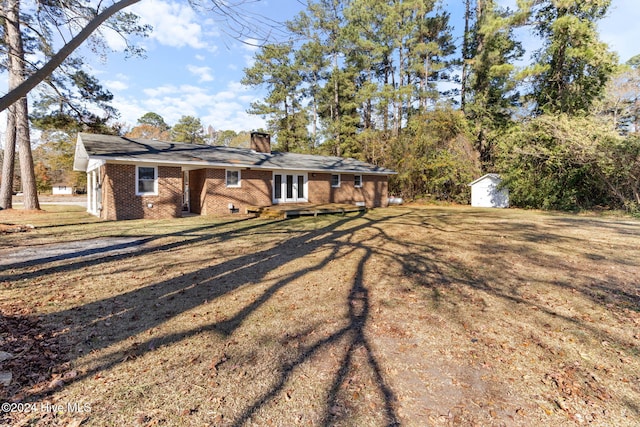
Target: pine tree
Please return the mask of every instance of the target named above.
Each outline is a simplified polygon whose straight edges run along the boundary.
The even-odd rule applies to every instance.
[[[599,40],[596,23],[600,19],[604,17],[610,5],[611,0],[589,0],[569,1],[546,0],[537,2],[531,12],[535,23],[534,27],[545,45],[537,54],[537,63],[528,70],[533,78],[533,92],[531,97],[535,102],[535,107],[538,114],[547,113],[587,114],[593,102],[601,96],[609,78],[614,71],[617,63],[616,55],[609,50],[607,45]]]
[[[480,157],[484,171],[492,171],[494,166],[494,149],[496,139],[510,126],[512,113],[519,104],[520,95],[517,91],[516,67],[514,63],[520,59],[524,52],[519,42],[515,41],[513,31],[522,19],[522,15],[501,9],[494,0],[476,0],[475,7],[472,15],[470,1],[467,2],[466,24],[468,31],[464,38],[463,61],[464,72],[462,102],[465,115],[473,125],[476,138],[475,145]]]
[[[242,80],[243,84],[254,86],[266,86],[269,92],[265,99],[251,104],[250,113],[269,117],[268,122],[268,128],[273,133],[279,148],[284,151],[298,151],[307,145],[306,127],[308,122],[300,101],[301,95],[300,89],[302,78],[296,67],[295,61],[293,57],[293,48],[291,42],[282,44],[268,44],[263,46],[256,55],[254,65],[244,70],[245,74]]]
[[[196,144],[205,144],[205,134],[203,126],[200,119],[193,116],[184,115],[180,119],[170,130],[171,140],[176,142],[180,142]]]

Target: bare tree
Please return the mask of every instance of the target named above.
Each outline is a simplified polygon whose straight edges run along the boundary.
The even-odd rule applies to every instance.
[[[39,209],[31,149],[29,129],[27,100],[25,95],[17,99],[8,116],[8,124],[7,151],[13,150],[16,145],[19,147],[21,174],[23,188],[25,209]],[[25,73],[24,49],[19,20],[20,0],[8,0],[6,4],[5,27],[5,40],[9,56],[9,87],[13,88],[18,86],[23,80]],[[5,160],[3,164],[3,180],[0,194],[4,208],[12,207],[11,198],[15,153],[5,152]],[[11,172],[6,171],[11,168]]]
[[[114,3],[88,21],[84,27],[39,69],[33,73],[17,87],[11,89],[7,94],[0,98],[0,111],[3,111],[22,97],[26,95],[40,83],[44,81],[58,67],[85,41],[106,21],[124,9],[140,1],[141,0],[122,0]],[[280,34],[281,23],[267,20],[263,17],[244,12],[241,6],[249,0],[237,0],[233,1],[221,0],[211,0],[208,7],[202,4],[198,6],[205,9],[222,18],[223,29],[226,28],[226,34],[235,39],[248,43],[241,38],[251,35],[255,39],[263,41],[269,40],[275,34]],[[188,2],[196,7],[193,1]]]
[[[54,25],[75,25],[79,22],[86,21],[80,31],[61,47],[59,51],[50,57],[45,64],[28,75],[25,67],[23,42],[20,30],[20,0],[5,0],[0,2],[5,25],[4,35],[9,55],[8,61],[10,78],[9,91],[6,95],[0,98],[0,112],[11,107],[8,132],[15,132],[16,138],[7,138],[3,167],[3,178],[0,190],[0,203],[5,207],[11,207],[12,180],[8,179],[13,170],[16,143],[20,150],[21,172],[25,197],[25,209],[39,209],[31,150],[28,117],[27,94],[39,84],[48,79],[80,45],[96,32],[100,26],[126,8],[140,1],[138,0],[119,0],[102,10],[80,7],[83,15],[78,18],[70,18],[61,23],[55,22]],[[231,34],[236,40],[249,33],[260,34],[266,39],[272,30],[263,30],[268,26],[253,25],[262,19],[243,14],[239,8],[246,0],[229,1],[221,0],[211,0],[209,10],[224,18],[226,25],[233,29]]]
[[[10,91],[0,99],[0,111],[3,111],[26,95],[40,83],[53,73],[54,70],[58,67],[86,40],[107,20],[123,9],[132,5],[141,0],[122,0],[105,9],[91,20],[87,24],[80,32],[67,43],[54,55],[48,60],[46,64],[32,74],[15,88],[10,88]],[[19,1],[9,0],[9,3],[17,3],[19,8]]]
[[[12,195],[14,175],[15,152],[16,140],[15,107],[11,106],[8,110],[7,129],[6,129],[2,174],[2,184],[0,187],[0,207],[7,209],[12,208]]]

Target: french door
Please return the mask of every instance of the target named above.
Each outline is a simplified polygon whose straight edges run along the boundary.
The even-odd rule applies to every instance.
[[[280,172],[273,175],[273,203],[284,203],[307,202],[307,174],[296,173]]]

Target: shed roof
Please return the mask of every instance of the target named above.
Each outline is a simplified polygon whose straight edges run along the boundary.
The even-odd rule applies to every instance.
[[[493,173],[488,173],[468,184],[468,186],[472,186],[479,182],[486,179],[490,179],[496,181],[501,181],[501,178],[499,174]]]
[[[129,138],[107,135],[80,133],[78,137],[73,169],[86,171],[90,159],[129,163],[152,163],[181,166],[226,167],[233,167],[272,170],[298,170],[302,171],[354,173],[388,175],[396,174],[395,171],[351,158],[302,154],[283,152],[261,153],[249,149],[170,142],[154,140]]]

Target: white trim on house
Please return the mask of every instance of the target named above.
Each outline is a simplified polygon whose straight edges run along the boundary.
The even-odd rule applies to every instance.
[[[330,179],[330,183],[332,188],[339,188],[341,184],[342,179],[341,178],[341,174],[337,173],[338,174],[332,173]],[[334,184],[334,177],[337,177],[337,183]]]
[[[100,216],[100,212],[102,208],[100,175],[100,169],[93,169],[87,173],[87,212],[91,214],[96,216]]]
[[[363,184],[363,178],[362,174],[354,174],[354,188],[362,188]],[[359,185],[357,182],[356,177],[359,177]]]
[[[241,179],[241,170],[236,168],[226,168],[225,171],[225,184],[227,188],[240,188],[242,180]],[[231,183],[230,185],[230,173],[237,173],[237,179],[236,183]]]
[[[92,158],[88,160],[87,168],[87,172],[97,169],[106,164],[106,161]]]
[[[135,172],[135,194],[138,196],[158,196],[158,167],[154,165],[136,165]],[[145,178],[140,178],[140,168],[151,169],[153,170],[153,179]],[[153,190],[141,190],[141,184],[144,182],[152,182]]]

